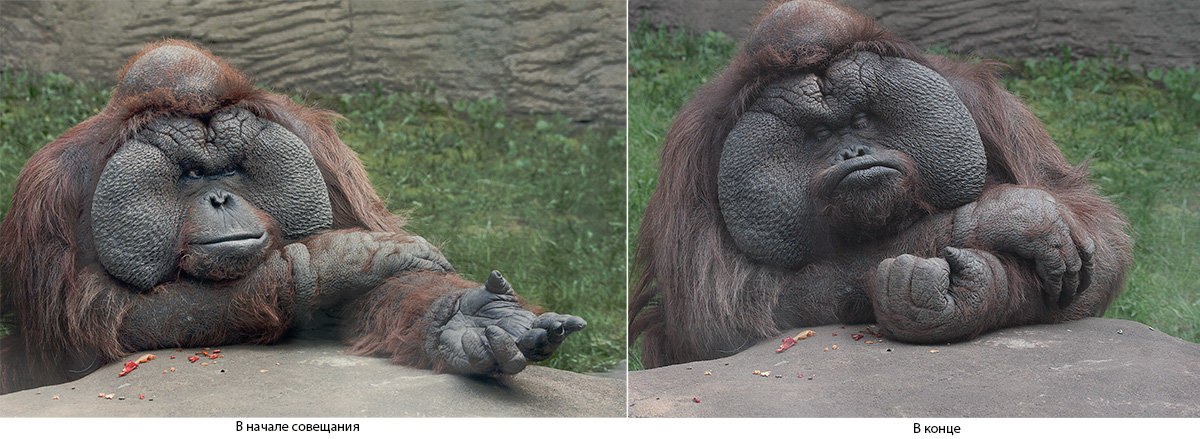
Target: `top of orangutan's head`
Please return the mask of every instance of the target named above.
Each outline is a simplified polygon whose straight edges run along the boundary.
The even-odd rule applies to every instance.
[[[841,51],[837,48],[850,40],[850,28],[858,21],[855,16],[836,5],[825,3],[798,1],[793,1],[780,6],[761,19],[746,43],[746,52],[753,53],[775,47],[790,47],[797,53],[815,54]]]
[[[134,112],[157,109],[168,109],[177,114],[197,115],[209,113],[226,103],[235,101],[253,89],[248,80],[241,74],[207,51],[189,43],[175,40],[166,40],[146,47],[129,62],[120,76],[113,100],[121,103]]]
[[[851,51],[871,51],[881,55],[915,58],[918,52],[908,43],[898,39],[879,27],[870,19],[861,15],[846,7],[820,0],[794,0],[769,9],[770,13],[761,17],[747,38],[743,51],[758,68],[790,71],[820,69],[839,54]]]

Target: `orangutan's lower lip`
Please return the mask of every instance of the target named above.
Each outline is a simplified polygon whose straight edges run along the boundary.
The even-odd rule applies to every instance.
[[[830,182],[836,181],[837,183],[834,187],[834,191],[864,189],[876,186],[885,181],[898,177],[902,174],[897,165],[885,157],[871,155],[850,159],[836,165],[831,169]]]
[[[207,239],[203,241],[193,243],[192,245],[208,248],[227,248],[256,246],[262,243],[266,237],[266,233],[238,233],[240,234],[228,235]]]
[[[877,185],[880,182],[900,175],[900,171],[894,168],[884,165],[877,165],[852,171],[842,178],[837,187],[840,190],[864,187]]]

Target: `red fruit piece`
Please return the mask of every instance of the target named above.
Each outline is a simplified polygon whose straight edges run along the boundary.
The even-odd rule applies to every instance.
[[[786,337],[781,340],[781,345],[776,351],[777,353],[782,352],[795,345],[798,342],[794,338],[790,337]]]
[[[864,337],[862,334],[852,334],[851,336],[855,341],[859,340]]]
[[[189,361],[194,363],[195,362],[200,358],[196,356],[189,356],[188,359]]]
[[[138,363],[135,361],[129,361],[124,364],[124,368],[119,374],[119,376],[124,376],[130,372],[138,367]]]
[[[693,400],[696,403],[700,403],[701,401],[698,397],[694,397]]]

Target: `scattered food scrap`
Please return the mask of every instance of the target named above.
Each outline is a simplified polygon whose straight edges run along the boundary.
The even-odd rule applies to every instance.
[[[259,373],[266,373],[269,371],[266,369],[260,369]]]
[[[693,400],[696,403],[700,403],[701,401],[698,397],[694,397]]]
[[[853,340],[854,340],[856,341],[861,339],[865,336],[862,334],[852,334],[851,336]]]
[[[140,399],[144,400],[145,399],[145,395],[144,394],[140,394],[139,396],[139,400]]]
[[[188,359],[189,361],[194,363],[195,362],[200,358],[196,356],[189,356]]]
[[[132,371],[138,367],[138,363],[134,361],[129,361],[124,364],[124,368],[119,374],[119,376],[124,376]]]
[[[877,327],[873,326],[868,326],[868,327],[859,331],[864,334],[870,335],[874,337],[879,337],[883,336],[878,331]]]
[[[937,353],[940,351],[936,349],[933,349],[928,352],[933,353]]]
[[[784,351],[788,349],[796,344],[796,340],[791,337],[786,337],[782,339],[780,347],[776,349],[777,354]]]
[[[176,356],[172,355],[171,357],[170,355],[170,359],[176,359]]]
[[[804,377],[803,373],[798,373],[797,376],[799,378],[804,378]]]
[[[787,337],[782,339],[781,346],[775,351],[778,353],[782,352],[795,345],[799,340],[803,340],[816,334],[816,332],[811,330],[807,330],[800,333],[793,337]]]
[[[140,357],[135,361],[140,364],[145,363],[156,358],[156,356],[151,354],[145,354]]]
[[[838,346],[836,345],[832,345],[831,349],[836,350],[838,349]]]
[[[54,400],[58,400],[60,399],[59,395],[55,395],[50,399]]]
[[[704,375],[712,375],[712,371],[710,370],[708,370],[704,372]]]

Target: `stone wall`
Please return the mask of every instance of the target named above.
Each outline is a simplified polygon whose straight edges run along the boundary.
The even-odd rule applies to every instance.
[[[622,0],[525,0],[517,1],[337,0],[229,2],[224,1],[128,0],[79,1],[71,0],[24,1],[4,0],[0,5],[0,65],[42,72],[57,71],[73,77],[113,81],[125,61],[146,43],[164,38],[179,38],[199,43],[264,85],[282,91],[348,93],[379,83],[389,90],[415,90],[433,82],[438,96],[453,100],[501,96],[513,112],[561,113],[574,119],[623,122],[625,105],[625,6]]]
[[[1039,58],[1058,54],[1060,45],[1071,46],[1074,55],[1085,57],[1110,54],[1110,46],[1128,49],[1132,63],[1149,67],[1181,67],[1195,65],[1200,58],[1200,9],[1194,0],[968,0],[960,1],[926,0],[893,1],[875,0],[842,0],[841,2],[875,19],[886,28],[922,47],[944,46],[954,53],[970,53],[987,57]],[[652,23],[700,31],[720,30],[739,40],[744,36],[768,0],[630,0],[630,21],[648,20]]]

